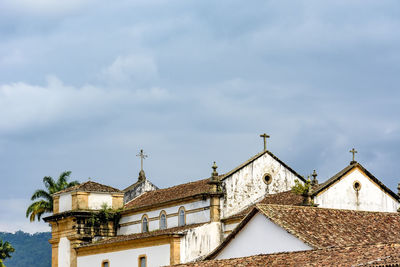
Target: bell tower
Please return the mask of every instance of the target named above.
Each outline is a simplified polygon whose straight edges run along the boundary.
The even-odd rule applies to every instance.
[[[75,249],[81,242],[90,242],[94,237],[99,238],[112,236],[116,236],[117,213],[114,211],[123,207],[123,194],[120,190],[91,181],[88,181],[84,183],[61,191],[53,194],[53,215],[45,218],[44,221],[48,222],[52,228],[52,237],[49,241],[52,246],[52,267],[77,267],[77,258]],[[101,220],[95,215],[102,212],[108,212],[114,214],[114,220]]]

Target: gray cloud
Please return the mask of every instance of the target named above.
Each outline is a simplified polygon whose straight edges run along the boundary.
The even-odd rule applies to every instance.
[[[139,164],[135,156],[141,147],[151,156],[145,163],[147,176],[156,184],[162,187],[209,176],[212,161],[216,160],[222,172],[229,170],[259,151],[263,146],[258,134],[267,131],[271,136],[269,149],[295,169],[306,176],[316,168],[322,181],[347,165],[351,156],[348,152],[354,145],[359,151],[358,160],[394,190],[398,181],[400,136],[399,109],[400,38],[397,32],[400,27],[400,4],[396,1],[257,1],[245,4],[241,1],[121,1],[117,3],[105,1],[76,0],[61,4],[48,0],[39,1],[33,8],[30,1],[2,1],[0,5],[0,170],[1,181],[6,181],[1,203],[18,203],[18,214],[7,204],[4,208],[0,229],[13,231],[11,224],[30,231],[45,229],[46,224],[29,224],[24,217],[24,207],[33,191],[42,186],[41,178],[46,175],[57,177],[63,170],[71,170],[75,179],[85,180],[88,176],[100,182],[123,188],[136,180]]]

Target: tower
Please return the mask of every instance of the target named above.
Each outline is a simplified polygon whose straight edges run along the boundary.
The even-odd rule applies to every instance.
[[[53,195],[53,215],[43,219],[50,224],[52,228],[52,237],[49,241],[52,246],[52,267],[77,267],[77,259],[75,249],[80,243],[90,241],[94,238],[101,238],[116,235],[116,225],[114,225],[114,220],[119,214],[115,211],[123,207],[123,194],[120,190],[91,181],[88,181],[84,183],[58,192]],[[105,213],[113,216],[100,216]]]

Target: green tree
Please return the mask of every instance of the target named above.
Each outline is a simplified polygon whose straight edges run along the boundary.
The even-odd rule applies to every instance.
[[[4,242],[4,244],[2,240],[0,240],[0,267],[5,267],[4,263],[2,262],[7,258],[11,258],[11,255],[9,255],[15,251],[15,250],[11,245],[8,241]]]
[[[44,213],[51,213],[53,210],[53,199],[52,194],[56,193],[69,187],[74,186],[80,183],[77,181],[68,182],[69,177],[71,173],[70,171],[63,171],[56,182],[51,176],[46,176],[42,179],[45,186],[46,190],[40,189],[35,191],[31,198],[32,201],[37,200],[31,204],[28,208],[26,212],[26,217],[29,217],[31,222],[37,218],[39,222],[41,217]]]

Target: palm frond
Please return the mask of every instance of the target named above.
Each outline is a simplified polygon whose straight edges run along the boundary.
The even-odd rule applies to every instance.
[[[53,199],[49,193],[44,190],[40,189],[35,191],[31,198],[32,201],[39,198],[43,198],[49,201],[53,201]]]
[[[49,192],[53,189],[56,188],[56,183],[52,177],[50,176],[46,176],[43,178],[43,182],[46,188]]]
[[[60,175],[56,182],[52,177],[48,176],[43,177],[43,181],[44,185],[47,190],[38,189],[34,193],[31,198],[32,201],[38,199],[38,201],[34,202],[27,208],[26,215],[27,219],[28,217],[32,223],[36,217],[39,221],[44,213],[49,213],[53,212],[53,199],[52,194],[53,194],[69,187],[74,186],[80,183],[77,181],[73,181],[68,183],[68,181],[71,171],[63,171]]]
[[[71,173],[71,171],[65,171],[61,173],[57,181],[57,186],[60,190],[65,189],[68,183],[67,180],[68,180]]]
[[[31,204],[28,208],[26,212],[26,217],[29,217],[31,222],[35,220],[36,216],[38,219],[39,222],[41,217],[44,213],[52,212],[52,201],[51,204],[49,202],[42,200],[41,200]]]

